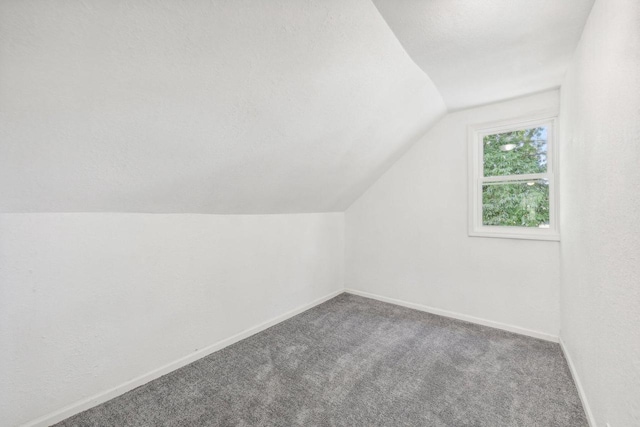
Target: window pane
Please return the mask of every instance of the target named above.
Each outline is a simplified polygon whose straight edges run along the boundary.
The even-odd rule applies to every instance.
[[[483,136],[483,154],[484,176],[500,176],[537,173],[545,173],[547,169],[547,127],[543,126],[503,133]]]
[[[482,215],[483,225],[492,226],[510,226],[525,227],[548,228],[550,220],[549,195],[549,186],[547,180],[537,180],[535,181],[511,182],[500,182],[484,184],[482,188]]]

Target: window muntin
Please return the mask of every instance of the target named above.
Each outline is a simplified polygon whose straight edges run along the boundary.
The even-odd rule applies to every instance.
[[[555,117],[518,120],[470,127],[471,156],[470,161],[470,214],[469,235],[474,236],[520,238],[529,239],[558,240],[556,217],[556,201],[554,179],[554,157]]]

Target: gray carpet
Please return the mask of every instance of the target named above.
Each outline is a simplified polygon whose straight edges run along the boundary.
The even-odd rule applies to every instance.
[[[348,294],[343,294],[319,306],[94,408],[63,421],[59,426],[423,426],[538,426],[588,426],[585,416],[565,361],[557,344],[417,311]]]

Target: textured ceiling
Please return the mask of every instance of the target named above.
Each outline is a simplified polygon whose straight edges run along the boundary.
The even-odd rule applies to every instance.
[[[576,47],[594,0],[372,0],[415,62],[429,75],[440,91],[449,109],[458,109],[524,95],[559,86]]]
[[[187,2],[172,0],[1,0],[0,5],[0,212],[87,211],[240,213],[279,213],[340,211],[346,208],[446,111],[537,92],[559,86],[594,0],[274,0],[191,0]]]
[[[444,103],[430,79],[414,64],[370,0],[271,0],[267,1],[151,0],[121,1],[108,0],[66,1],[4,0],[0,4],[0,211],[107,211],[235,213],[275,213],[343,210],[372,183],[394,160],[445,111]]]

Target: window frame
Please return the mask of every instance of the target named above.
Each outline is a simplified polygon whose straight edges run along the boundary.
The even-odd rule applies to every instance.
[[[557,169],[558,157],[558,120],[556,111],[547,111],[503,120],[471,125],[468,127],[469,153],[468,173],[469,177],[469,199],[468,210],[469,216],[468,233],[469,237],[484,237],[556,241],[560,240],[558,221],[559,217],[559,207],[557,189],[558,173]],[[482,216],[482,187],[485,182],[517,182],[529,179],[544,179],[549,181],[549,228],[520,227],[510,226],[489,226],[483,225]],[[484,136],[518,130],[527,129],[541,126],[548,126],[547,137],[547,173],[484,177],[484,160],[483,140]]]

